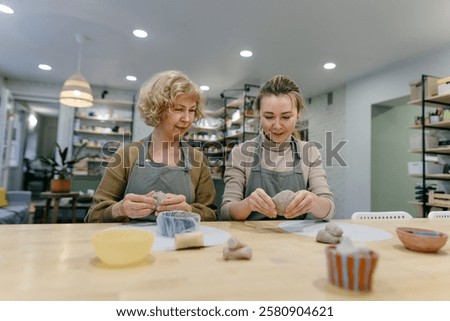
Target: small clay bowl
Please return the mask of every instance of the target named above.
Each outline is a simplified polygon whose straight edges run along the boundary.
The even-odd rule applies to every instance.
[[[448,238],[448,235],[444,233],[427,229],[416,228],[402,227],[398,227],[396,230],[397,235],[400,240],[406,248],[415,251],[427,253],[433,253],[439,251],[445,244]]]

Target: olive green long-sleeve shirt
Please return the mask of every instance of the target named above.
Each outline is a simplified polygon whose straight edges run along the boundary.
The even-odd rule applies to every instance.
[[[110,162],[94,195],[93,204],[89,210],[87,215],[84,221],[91,222],[120,222],[129,221],[128,217],[113,218],[112,213],[112,206],[123,199],[128,180],[135,163],[139,156],[139,147],[143,142],[142,140],[138,142],[134,142],[119,148]],[[201,151],[196,150],[189,146],[188,149],[190,161],[192,168],[190,169],[191,187],[194,202],[191,204],[193,212],[200,214],[202,221],[212,221],[216,220],[216,216],[215,212],[212,208],[215,196],[215,189],[210,170],[207,164],[206,158]]]

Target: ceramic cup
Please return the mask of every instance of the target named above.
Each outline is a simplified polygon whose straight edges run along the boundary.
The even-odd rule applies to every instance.
[[[370,291],[372,288],[372,281],[378,258],[378,254],[374,251],[370,251],[367,253],[360,253],[342,254],[337,251],[335,246],[328,246],[326,249],[328,276],[329,282],[335,286],[354,291]]]

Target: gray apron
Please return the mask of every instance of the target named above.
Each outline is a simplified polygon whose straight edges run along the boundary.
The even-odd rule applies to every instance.
[[[303,173],[301,167],[301,158],[299,153],[300,147],[296,141],[292,139],[290,143],[293,151],[293,171],[279,172],[261,168],[262,159],[262,138],[260,134],[256,140],[256,150],[254,156],[259,155],[259,157],[254,157],[252,168],[246,186],[245,197],[247,197],[258,188],[261,188],[271,197],[284,190],[290,190],[295,192],[306,189],[303,177]],[[246,220],[266,220],[270,218],[258,212],[252,211]],[[301,215],[294,219],[302,220],[305,219],[306,215]],[[277,216],[277,219],[285,219],[284,216]]]
[[[180,142],[182,157],[182,166],[173,167],[163,164],[154,162],[147,158],[151,135],[143,141],[145,160],[138,158],[134,165],[125,190],[125,194],[132,193],[144,195],[152,191],[161,191],[165,193],[180,194],[185,196],[188,204],[193,203],[193,195],[191,185],[191,180],[190,173],[191,165],[189,159],[188,147],[184,142]],[[153,213],[143,218],[132,220],[145,221],[156,221],[156,217]]]

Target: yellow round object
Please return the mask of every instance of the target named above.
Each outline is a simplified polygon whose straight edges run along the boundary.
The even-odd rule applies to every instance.
[[[92,241],[95,252],[102,262],[108,265],[115,266],[122,266],[134,264],[139,262],[146,258],[149,253],[155,237],[153,233],[147,231],[135,229],[110,229],[97,232],[93,235]]]

